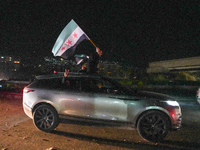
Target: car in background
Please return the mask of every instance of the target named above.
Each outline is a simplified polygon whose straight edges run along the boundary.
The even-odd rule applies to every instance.
[[[6,88],[6,80],[0,80],[0,91],[4,91]]]
[[[94,75],[71,73],[65,79],[62,74],[57,74],[51,75],[37,76],[32,83],[24,88],[23,93],[23,108],[26,115],[33,119],[33,123],[38,129],[46,132],[50,132],[56,128],[63,119],[85,121],[95,123],[112,124],[128,125],[137,129],[139,133],[144,139],[155,142],[161,141],[165,138],[169,131],[179,129],[181,126],[182,116],[181,109],[177,101],[175,101],[172,97],[162,94],[151,92],[134,90],[125,87],[115,80],[110,78]]]
[[[197,93],[197,100],[200,105],[200,88],[198,88]]]

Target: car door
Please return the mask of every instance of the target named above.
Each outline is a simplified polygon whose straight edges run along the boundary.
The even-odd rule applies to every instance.
[[[88,115],[87,111],[94,108],[91,108],[90,102],[93,97],[94,96],[90,93],[86,93],[81,91],[81,83],[80,78],[72,79],[74,78],[67,78],[63,84],[62,86],[62,90],[59,94],[59,105],[60,113],[64,115],[71,115],[81,117],[88,117]]]
[[[128,105],[125,100],[126,95],[123,95],[119,94],[119,92],[117,88],[107,81],[100,79],[94,79],[89,82],[91,82],[90,87],[91,88],[93,93],[94,93],[94,98],[92,102],[93,103],[92,105],[93,109],[91,113],[91,117],[101,119],[110,120],[114,120],[123,121],[127,120],[127,117]]]

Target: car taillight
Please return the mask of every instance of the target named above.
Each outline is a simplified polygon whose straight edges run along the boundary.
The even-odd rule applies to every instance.
[[[26,93],[33,92],[34,90],[29,89],[25,88],[24,87],[23,92]]]

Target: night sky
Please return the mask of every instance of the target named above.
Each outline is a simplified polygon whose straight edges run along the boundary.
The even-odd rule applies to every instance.
[[[181,58],[200,56],[200,0],[169,0],[139,0],[119,1],[115,0],[101,1],[92,1],[84,0],[80,1],[70,0],[0,0],[0,28],[1,32],[0,37],[0,55],[9,55],[23,57],[27,57],[34,60],[33,55],[42,56],[53,56],[52,51],[53,46],[59,34],[72,18],[90,38],[94,43],[104,51],[104,55],[103,59],[120,62],[135,67],[143,68],[148,67],[148,62]],[[88,41],[84,41],[76,49],[77,54],[82,53],[89,54],[95,50],[94,46]]]

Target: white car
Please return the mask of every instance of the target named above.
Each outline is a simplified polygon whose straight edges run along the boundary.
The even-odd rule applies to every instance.
[[[200,105],[200,88],[198,88],[197,93],[197,100]]]

